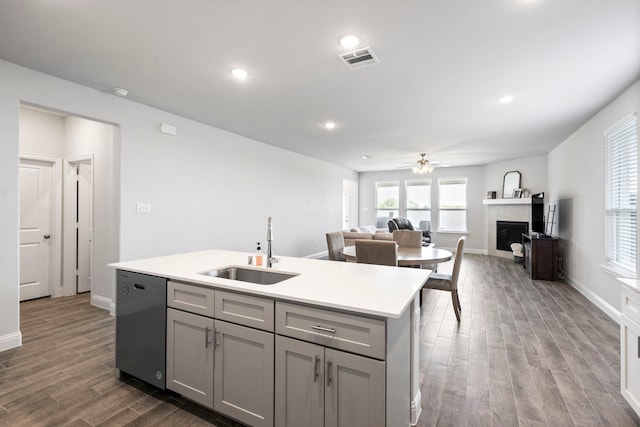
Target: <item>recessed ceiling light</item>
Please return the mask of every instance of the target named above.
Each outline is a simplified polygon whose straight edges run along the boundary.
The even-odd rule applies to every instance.
[[[335,122],[332,121],[328,121],[323,124],[324,128],[330,130],[335,128],[336,126]]]
[[[503,104],[507,104],[512,102],[514,100],[514,96],[510,95],[505,95],[498,99],[499,102]]]
[[[347,48],[353,48],[357,46],[362,42],[361,38],[355,35],[348,34],[343,36],[339,38],[339,43],[342,47]]]
[[[236,78],[240,80],[243,80],[247,78],[248,74],[249,74],[247,70],[240,68],[234,68],[230,70],[230,73]]]
[[[373,156],[371,155],[363,155],[360,157],[364,160],[368,160],[373,159]]]

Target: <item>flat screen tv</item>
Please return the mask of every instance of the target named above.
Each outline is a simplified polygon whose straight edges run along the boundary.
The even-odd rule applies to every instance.
[[[544,193],[540,193],[532,196],[531,200],[532,218],[532,232],[544,234],[545,232],[544,209]]]

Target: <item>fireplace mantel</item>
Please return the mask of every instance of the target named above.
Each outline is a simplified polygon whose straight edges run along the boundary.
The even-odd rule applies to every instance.
[[[505,199],[483,199],[483,205],[531,205],[531,198],[507,198]]]

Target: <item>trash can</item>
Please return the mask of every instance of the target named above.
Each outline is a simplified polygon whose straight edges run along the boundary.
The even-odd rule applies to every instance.
[[[515,262],[521,264],[523,263],[523,245],[519,243],[511,243],[510,247],[513,253],[514,261]]]

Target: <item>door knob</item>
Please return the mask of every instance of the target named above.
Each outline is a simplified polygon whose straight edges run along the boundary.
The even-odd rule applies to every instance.
[[[45,239],[49,239],[51,236],[50,234],[46,234],[42,237]]]

